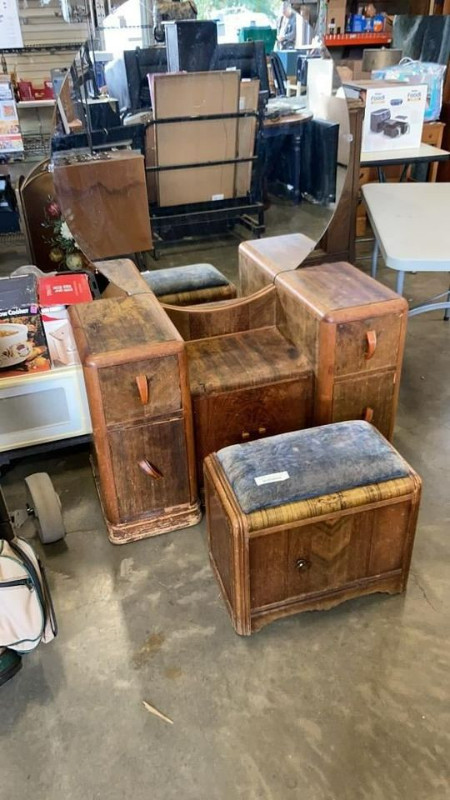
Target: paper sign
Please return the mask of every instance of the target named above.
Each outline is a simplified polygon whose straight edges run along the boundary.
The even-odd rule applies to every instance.
[[[0,0],[0,49],[19,48],[23,48],[23,42],[18,11],[17,0]]]

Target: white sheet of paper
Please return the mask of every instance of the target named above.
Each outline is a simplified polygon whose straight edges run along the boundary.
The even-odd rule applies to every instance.
[[[18,11],[17,0],[0,0],[0,49],[19,48],[23,48],[23,42]]]

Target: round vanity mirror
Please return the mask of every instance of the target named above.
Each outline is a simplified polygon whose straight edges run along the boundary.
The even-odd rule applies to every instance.
[[[234,7],[216,12],[205,2],[196,10],[191,0],[161,0],[152,5],[128,0],[106,16],[76,55],[57,98],[55,129],[52,139],[51,166],[56,201],[60,210],[59,232],[71,242],[73,259],[62,258],[65,267],[78,268],[88,261],[131,256],[143,270],[210,262],[235,279],[239,244],[249,239],[302,234],[305,257],[323,237],[333,217],[347,180],[351,139],[348,107],[333,60],[304,17],[285,2],[268,15]],[[65,248],[57,246],[52,267]]]

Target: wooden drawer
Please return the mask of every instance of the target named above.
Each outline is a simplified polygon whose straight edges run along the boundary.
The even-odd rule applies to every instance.
[[[365,419],[370,422],[384,435],[390,439],[394,410],[395,371],[388,371],[372,375],[368,375],[362,378],[336,382],[334,387],[332,413],[331,423],[355,419]]]
[[[308,427],[312,422],[312,398],[313,394],[312,375],[308,373],[300,379],[217,394],[197,396],[193,398],[194,427],[198,475],[201,481],[203,459],[209,454],[229,445]]]
[[[336,334],[335,371],[336,376],[355,373],[367,372],[396,365],[398,358],[401,328],[403,320],[403,314],[398,313],[338,324]]]
[[[112,425],[148,419],[161,415],[169,415],[181,409],[181,396],[178,361],[177,356],[167,356],[161,358],[124,364],[100,369],[99,378],[106,424]],[[138,385],[138,381],[142,387],[142,399]],[[144,397],[147,390],[148,398]]]
[[[148,425],[139,425],[123,429],[116,429],[109,432],[110,455],[121,521],[135,518],[141,514],[148,514],[150,510],[156,514],[162,509],[182,505],[191,501],[190,495],[184,421],[179,419]]]
[[[396,505],[355,513],[333,520],[327,520],[251,538],[249,544],[250,603],[252,612],[270,605],[304,598],[309,595],[337,590],[382,574],[399,572],[402,568],[407,537],[407,526],[411,504],[407,501]]]

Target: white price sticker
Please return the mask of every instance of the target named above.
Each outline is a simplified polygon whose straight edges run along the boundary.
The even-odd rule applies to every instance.
[[[255,477],[255,483],[259,486],[271,483],[286,481],[290,477],[288,471],[283,471],[281,472],[273,473],[257,477]]]

